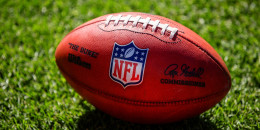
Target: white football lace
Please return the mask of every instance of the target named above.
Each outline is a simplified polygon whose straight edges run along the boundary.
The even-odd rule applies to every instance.
[[[114,26],[119,25],[117,24],[121,21],[123,21],[123,26],[127,25],[128,21],[133,22],[132,26],[135,27],[137,26],[137,23],[141,23],[143,24],[142,29],[145,29],[148,25],[152,25],[152,32],[154,32],[158,26],[158,28],[161,28],[161,35],[164,35],[166,31],[170,31],[171,33],[170,32],[170,37],[169,37],[171,40],[178,31],[178,29],[177,28],[169,27],[169,24],[161,24],[159,20],[153,21],[148,17],[145,19],[140,16],[133,17],[130,15],[128,15],[124,17],[122,17],[122,15],[115,16],[111,15],[110,15],[106,18],[105,25],[106,26],[108,26],[110,21],[114,21]]]

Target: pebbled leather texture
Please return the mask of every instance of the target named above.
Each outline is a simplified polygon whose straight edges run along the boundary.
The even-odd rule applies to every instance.
[[[178,33],[173,39],[169,39],[169,31],[164,35],[160,34],[160,29],[156,29],[155,33],[151,31],[151,25],[142,30],[142,26],[139,22],[136,27],[132,27],[131,22],[124,26],[122,21],[116,27],[111,21],[108,27],[104,25],[107,15],[94,19],[81,25],[73,30],[61,41],[56,50],[55,56],[58,67],[70,85],[84,98],[96,107],[109,114],[118,118],[129,121],[139,123],[164,123],[176,121],[196,116],[212,107],[222,99],[228,92],[231,86],[231,78],[228,70],[224,62],[215,50],[202,38],[191,30],[176,22],[163,17],[144,13],[126,12],[122,13],[111,14],[116,16],[120,14],[124,16],[130,15],[145,18],[149,17],[153,20],[160,20],[160,23],[169,24],[169,26],[178,28]],[[149,49],[143,74],[143,79],[141,83],[124,88],[122,85],[112,80],[109,75],[110,66],[112,53],[115,42],[120,45],[128,45],[132,40],[138,48],[145,49]],[[185,81],[194,81],[206,84],[203,86],[199,86],[189,85],[164,83],[174,80]],[[75,63],[69,62],[68,57],[69,54],[79,57],[81,61],[90,64],[89,68]],[[200,67],[204,70],[198,78],[194,74],[183,76],[181,68],[190,67],[186,68],[190,73],[193,69],[196,73]],[[79,51],[82,47],[98,54],[96,55],[84,54]],[[167,69],[175,70],[177,64],[178,68],[175,71],[179,74],[172,76],[167,73]],[[78,51],[72,48],[70,43],[79,46]]]

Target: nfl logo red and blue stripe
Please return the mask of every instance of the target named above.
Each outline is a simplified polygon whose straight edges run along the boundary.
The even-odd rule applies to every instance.
[[[138,85],[142,82],[144,73],[145,67],[148,51],[150,49],[141,49],[136,46],[133,41],[126,45],[119,45],[118,43],[114,43],[114,46],[111,58],[110,71],[110,75],[111,79],[120,84],[125,88],[128,86]]]

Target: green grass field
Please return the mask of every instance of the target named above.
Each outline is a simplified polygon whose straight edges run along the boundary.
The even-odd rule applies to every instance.
[[[260,88],[260,2],[256,0],[233,0],[228,2],[224,0],[205,1],[185,0],[180,0],[173,2],[169,0],[156,1],[122,0],[112,1],[114,0],[89,0],[67,1],[61,0],[57,1],[47,0],[43,2],[31,1],[7,0],[0,0],[0,87],[0,129],[107,129],[111,128],[122,129],[231,129],[260,129],[260,100],[259,102]],[[232,77],[232,87],[228,95],[219,103],[211,109],[197,117],[190,119],[174,123],[161,125],[143,125],[130,123],[116,119],[98,110],[80,97],[68,84],[59,71],[55,63],[54,53],[57,46],[64,36],[74,28],[83,23],[94,18],[110,13],[119,12],[129,12],[127,11],[144,12],[164,16],[176,21],[195,31],[213,46],[222,57],[228,67]]]

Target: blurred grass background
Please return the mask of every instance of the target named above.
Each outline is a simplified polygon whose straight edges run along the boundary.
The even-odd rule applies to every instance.
[[[163,0],[159,1],[153,0],[148,1],[132,0],[79,0],[71,1],[63,0],[51,1],[53,0],[38,1],[0,0],[0,87],[0,129],[38,129],[104,129],[114,128],[121,129],[163,129],[259,129],[259,115],[260,59],[260,18],[260,2],[257,0],[213,0],[209,1],[199,0]],[[129,12],[127,11],[144,12],[164,16],[180,23],[193,30],[210,43],[223,58],[230,71],[232,78],[232,88],[228,95],[218,104],[213,108],[197,117],[179,122],[170,124],[160,125],[145,125],[135,124],[119,120],[109,116],[98,110],[85,101],[73,90],[59,72],[55,62],[54,53],[57,46],[64,36],[74,28],[83,23],[94,18],[110,13],[121,12]]]

